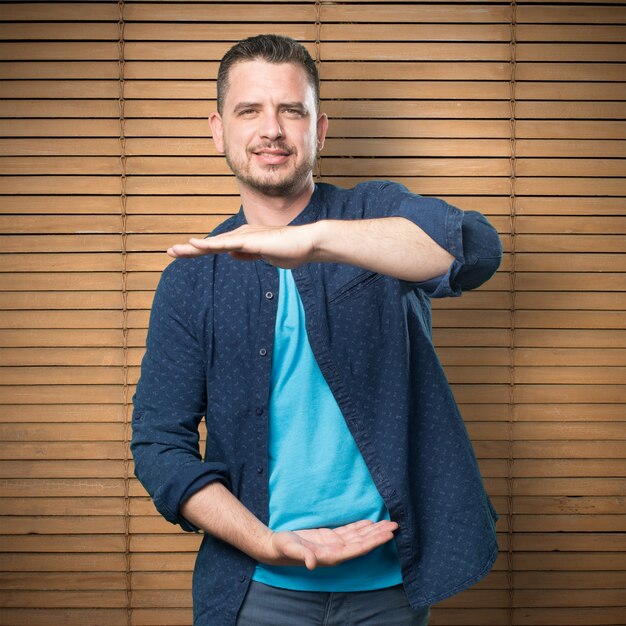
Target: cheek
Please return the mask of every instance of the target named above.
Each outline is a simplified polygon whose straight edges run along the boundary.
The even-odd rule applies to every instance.
[[[245,152],[248,147],[251,143],[254,137],[254,132],[244,126],[231,126],[224,129],[223,140],[224,145],[228,148],[229,152]]]
[[[304,129],[300,129],[300,135],[302,138],[301,144],[305,149],[306,152],[316,149],[317,145],[317,136],[315,127],[311,128],[312,127],[308,126]]]

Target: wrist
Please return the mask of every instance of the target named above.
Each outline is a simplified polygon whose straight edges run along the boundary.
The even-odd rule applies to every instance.
[[[261,530],[260,534],[254,542],[254,548],[249,554],[258,562],[271,565],[276,557],[276,549],[273,542],[273,538],[276,533],[269,528],[265,526]]]
[[[331,238],[330,233],[332,227],[331,220],[320,220],[309,225],[311,230],[312,240],[313,244],[312,257],[312,262],[327,262],[332,261],[329,242]]]

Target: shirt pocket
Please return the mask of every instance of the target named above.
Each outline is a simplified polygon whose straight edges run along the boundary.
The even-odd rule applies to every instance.
[[[373,286],[380,283],[385,276],[376,272],[365,270],[344,284],[331,294],[328,299],[329,304],[334,304],[350,298],[357,297],[365,292]]]

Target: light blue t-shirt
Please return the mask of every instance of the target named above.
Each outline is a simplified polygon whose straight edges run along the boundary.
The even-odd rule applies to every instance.
[[[309,343],[305,327],[305,313],[291,271],[279,269],[279,290],[275,340],[272,360],[271,391],[269,407],[269,527],[276,531],[338,526],[363,519],[377,521],[389,518],[389,513],[372,480],[367,467],[332,393],[320,371]],[[401,583],[402,578],[395,544],[392,540],[367,554],[334,567],[319,567],[310,572],[303,566],[270,566],[258,563],[253,576],[254,580],[273,586],[297,590],[322,591],[362,591],[387,587]]]

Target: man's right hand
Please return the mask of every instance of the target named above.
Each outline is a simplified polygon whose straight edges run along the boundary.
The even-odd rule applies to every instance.
[[[364,555],[393,538],[393,532],[399,527],[396,522],[384,520],[375,523],[368,520],[362,520],[332,529],[327,528],[272,532],[268,539],[268,543],[260,559],[264,563],[272,565],[305,565],[310,571],[319,566],[335,566],[342,562]]]
[[[220,482],[215,481],[200,489],[181,505],[180,512],[192,524],[231,544],[257,561],[270,565],[305,565],[309,570],[321,566],[334,566],[344,561],[358,557],[391,540],[399,524],[385,519],[375,523],[368,520],[362,520],[332,529],[326,528],[273,532],[255,516]]]

